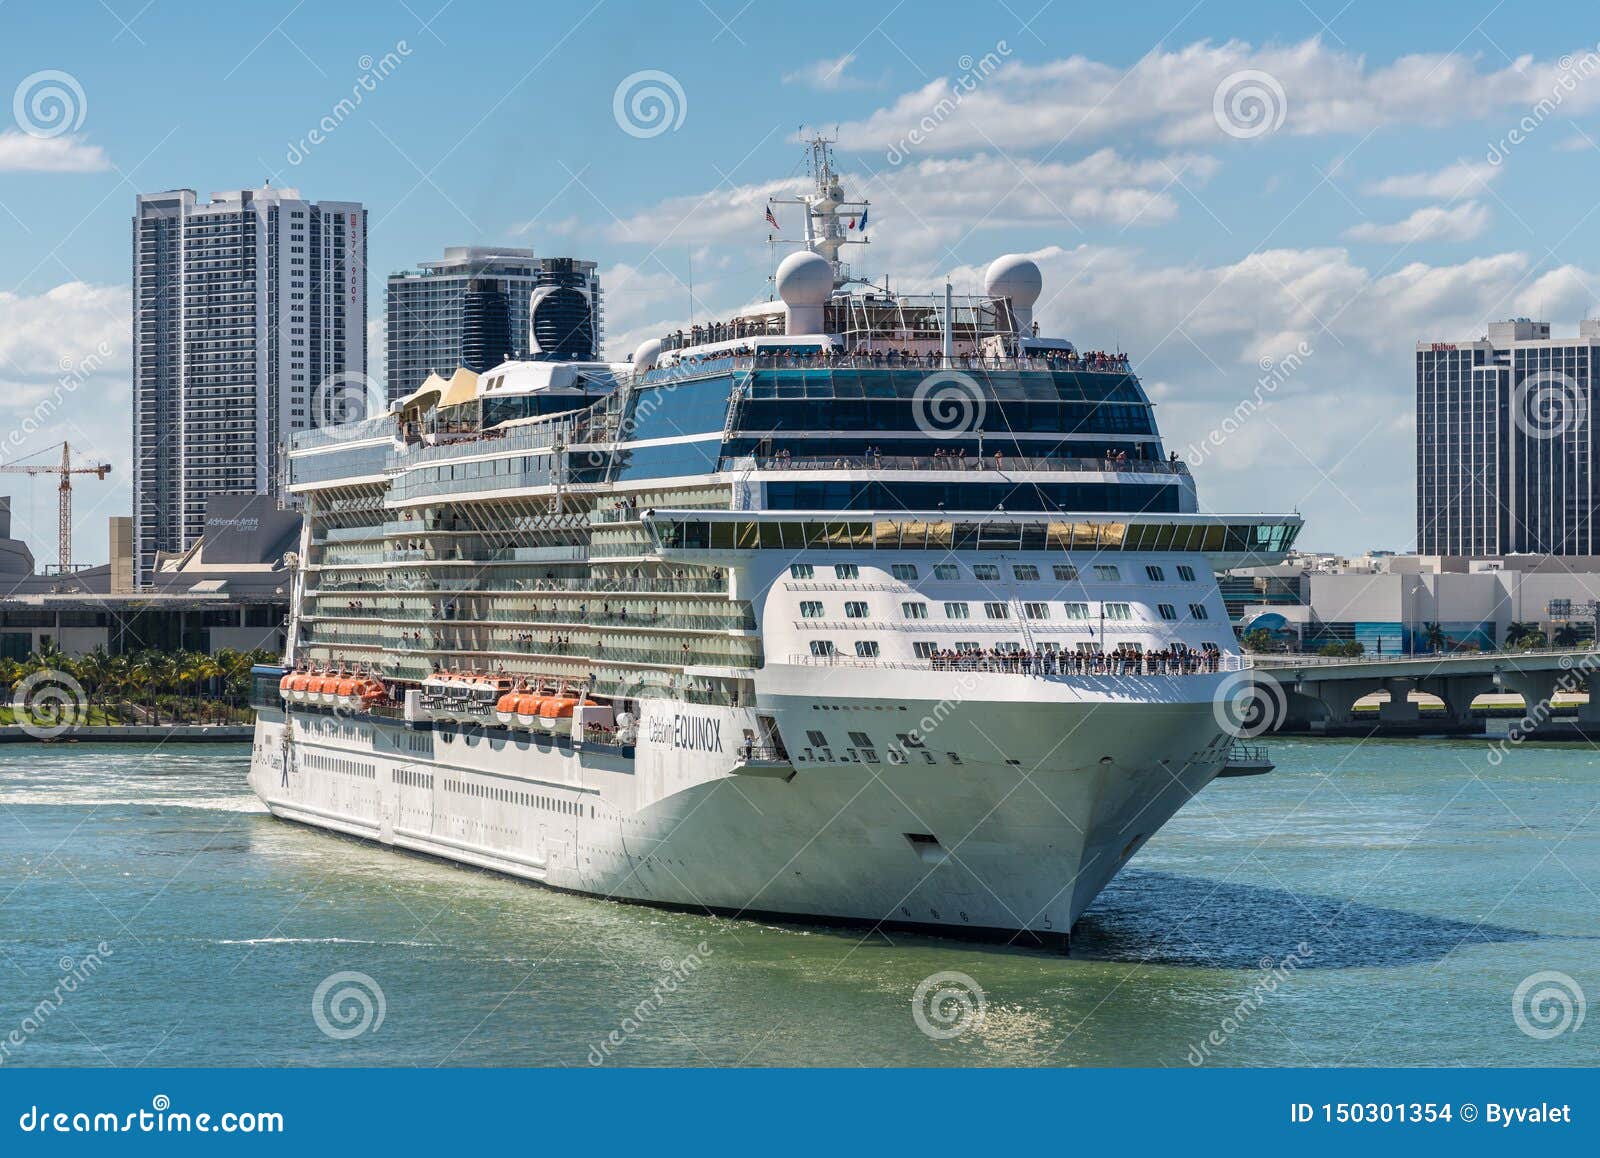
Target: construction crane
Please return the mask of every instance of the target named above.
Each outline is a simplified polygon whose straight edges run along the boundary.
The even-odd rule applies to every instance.
[[[71,476],[75,474],[92,474],[103,481],[112,468],[104,462],[77,467],[72,466],[70,445],[64,441],[61,445],[60,465],[24,464],[0,466],[0,473],[17,473],[32,476],[43,474],[56,474],[60,476],[58,491],[58,561],[60,574],[69,574],[72,567],[71,552],[72,530],[72,495]]]

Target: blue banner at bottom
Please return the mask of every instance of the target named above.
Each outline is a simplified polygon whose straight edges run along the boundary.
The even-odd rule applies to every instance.
[[[1259,1145],[1295,1146],[1301,1153],[1398,1152],[1436,1145],[1464,1154],[1534,1146],[1595,1148],[1593,1070],[809,1070],[150,1070],[0,1070],[0,1148],[8,1155],[43,1153],[84,1140],[108,1149],[163,1150],[193,1145],[293,1148],[299,1154],[390,1145],[403,1153],[472,1143],[505,1144],[527,1153],[560,1143],[717,1155],[811,1153],[868,1138],[935,1141],[943,1153],[966,1145],[986,1153],[1002,1138],[1041,1134],[1057,1149],[1104,1143],[1125,1154],[1169,1146],[1193,1153],[1251,1153]]]

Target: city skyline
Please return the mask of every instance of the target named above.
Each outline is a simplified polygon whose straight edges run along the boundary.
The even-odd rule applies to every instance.
[[[63,439],[116,469],[79,498],[77,551],[87,561],[103,554],[105,517],[132,509],[127,196],[185,184],[206,191],[272,183],[362,201],[372,212],[366,319],[373,376],[384,363],[381,277],[452,245],[513,246],[596,259],[606,288],[608,353],[623,357],[636,341],[765,297],[773,258],[763,206],[797,187],[800,122],[838,127],[841,167],[872,205],[871,245],[850,255],[861,274],[900,268],[972,289],[989,259],[1007,250],[1034,254],[1056,290],[1040,307],[1041,322],[1090,348],[1125,348],[1161,409],[1169,446],[1195,460],[1204,506],[1253,511],[1263,488],[1306,513],[1308,546],[1415,548],[1414,342],[1476,340],[1491,320],[1529,314],[1570,334],[1594,306],[1600,222],[1581,192],[1594,165],[1600,62],[1576,33],[1582,8],[1555,4],[1538,25],[1490,5],[1449,22],[1434,14],[1233,4],[1110,16],[1049,8],[1031,19],[995,5],[982,43],[928,6],[888,8],[829,44],[802,49],[798,14],[604,3],[549,21],[503,5],[448,5],[437,14],[393,4],[211,15],[197,22],[159,3],[144,10],[58,11],[0,17],[16,50],[4,80],[16,95],[0,135],[0,243],[12,258],[0,287],[0,420],[9,462]],[[538,19],[546,29],[526,58],[468,88],[439,81]],[[11,487],[18,530],[46,558],[54,547],[54,503],[47,482]],[[274,100],[242,117],[232,102],[192,99],[202,86],[272,85]],[[183,75],[158,75],[148,63],[180,54]],[[65,121],[50,120],[43,90],[62,95]],[[616,47],[607,29],[622,19],[638,33]]]

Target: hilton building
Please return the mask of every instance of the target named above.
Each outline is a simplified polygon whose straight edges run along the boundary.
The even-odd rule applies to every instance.
[[[441,260],[423,262],[418,269],[391,274],[387,286],[387,392],[391,402],[410,395],[434,372],[448,379],[460,367],[479,374],[505,361],[534,359],[587,360],[597,357],[603,337],[602,297],[595,263],[565,258],[539,258],[529,248],[449,247]]]
[[[1594,516],[1600,488],[1595,469],[1596,372],[1600,372],[1600,320],[1584,320],[1576,338],[1551,338],[1549,323],[1519,319],[1489,324],[1487,336],[1477,341],[1418,343],[1416,355],[1418,553],[1422,555],[1484,557],[1520,554],[1588,556],[1600,554],[1600,531]]]
[[[207,504],[218,495],[275,494],[280,477],[279,453],[290,433],[319,424],[318,407],[341,405],[329,392],[343,394],[366,374],[366,212],[358,202],[307,202],[295,189],[266,187],[217,193],[205,204],[189,188],[138,196],[133,224],[133,557],[137,584],[149,585],[159,555],[186,552],[205,533]]]

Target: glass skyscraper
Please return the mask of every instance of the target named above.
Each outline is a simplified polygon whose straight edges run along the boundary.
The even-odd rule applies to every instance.
[[[441,260],[422,262],[418,269],[391,274],[388,280],[387,323],[387,393],[391,402],[414,392],[432,372],[447,377],[460,367],[481,373],[506,359],[550,357],[586,359],[597,357],[603,334],[603,311],[595,263],[565,258],[537,258],[533,250],[502,247],[449,247]],[[551,350],[548,337],[539,340],[554,319],[564,340]]]
[[[1417,478],[1418,550],[1421,554],[1483,557],[1511,554],[1593,555],[1600,551],[1593,511],[1600,494],[1595,473],[1595,368],[1600,355],[1600,321],[1584,320],[1576,338],[1551,339],[1549,324],[1523,318],[1489,325],[1487,337],[1473,342],[1419,342],[1416,352]]]

